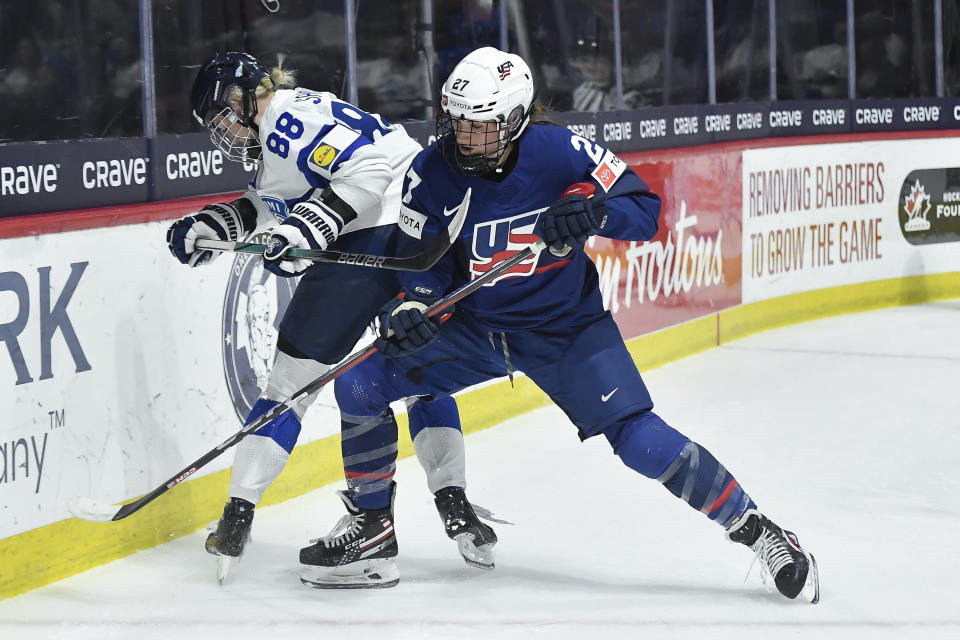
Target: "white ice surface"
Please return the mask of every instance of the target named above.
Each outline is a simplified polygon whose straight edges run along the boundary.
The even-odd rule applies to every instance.
[[[663,638],[960,638],[960,300],[827,319],[759,334],[645,374],[661,416],[712,451],[775,521],[795,532],[820,561],[822,598],[816,607],[784,600],[761,585],[757,568],[744,583],[752,553],[724,540],[721,529],[650,481],[624,468],[601,437],[582,444],[558,408],[542,409],[467,438],[469,497],[516,525],[498,525],[497,568],[489,573],[466,567],[443,531],[415,459],[399,462],[397,511],[401,581],[395,589],[363,591],[313,590],[298,583],[297,551],[308,539],[326,533],[343,512],[332,486],[257,512],[253,542],[223,588],[215,583],[215,559],[202,551],[203,531],[0,603],[0,638],[228,638],[235,640],[274,638]]]

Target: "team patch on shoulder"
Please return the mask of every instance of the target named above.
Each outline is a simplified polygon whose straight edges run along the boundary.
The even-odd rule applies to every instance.
[[[311,154],[311,162],[321,167],[326,167],[333,163],[333,162],[341,151],[328,144],[321,142],[314,149]]]
[[[626,163],[612,152],[607,150],[596,168],[591,175],[607,193],[613,185],[626,169]]]
[[[260,198],[267,207],[270,212],[277,220],[281,222],[287,218],[288,214],[288,208],[286,203],[283,199],[269,195],[261,195]]]
[[[336,169],[336,165],[348,156],[349,149],[361,134],[340,124],[336,124],[313,141],[313,147],[309,153],[307,165],[314,171],[328,177]]]
[[[403,232],[412,237],[420,240],[422,236],[422,231],[427,219],[425,215],[419,213],[401,204],[400,212],[398,220],[398,225]]]

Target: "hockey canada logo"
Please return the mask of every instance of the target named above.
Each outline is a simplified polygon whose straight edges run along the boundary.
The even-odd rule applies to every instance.
[[[909,244],[918,245],[960,241],[960,168],[938,168],[912,171],[906,178],[901,188],[898,210],[901,232]]]
[[[930,195],[925,193],[923,185],[917,180],[911,189],[909,194],[904,197],[904,209],[908,216],[908,220],[904,225],[904,231],[909,232],[929,230],[931,225],[926,216],[930,209]]]
[[[261,256],[239,253],[234,260],[226,290],[222,317],[223,339],[223,362],[226,383],[237,415],[241,422],[245,419],[266,383],[276,357],[276,345],[279,323],[291,299],[297,283],[297,278],[276,278],[264,269]],[[267,234],[260,234],[250,239],[251,242],[265,242]]]
[[[471,280],[487,272],[498,263],[511,257],[536,242],[539,238],[533,232],[537,218],[545,208],[508,218],[474,225],[472,256],[470,262]],[[539,255],[535,255],[514,266],[502,275],[484,286],[491,286],[504,278],[529,276],[536,272]]]

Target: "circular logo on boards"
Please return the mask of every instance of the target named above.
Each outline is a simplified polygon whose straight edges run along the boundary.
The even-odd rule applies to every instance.
[[[222,315],[223,349],[223,361],[226,384],[238,418],[243,422],[265,386],[276,357],[276,344],[280,320],[288,307],[298,280],[294,278],[277,278],[263,268],[261,256],[241,253],[235,256],[226,290]],[[264,242],[269,234],[264,233],[250,238],[250,242]]]

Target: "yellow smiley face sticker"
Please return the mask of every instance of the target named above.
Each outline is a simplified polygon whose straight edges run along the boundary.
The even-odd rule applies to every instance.
[[[314,150],[312,154],[312,161],[317,165],[321,167],[327,167],[334,161],[338,153],[338,150],[327,144],[319,144]]]

